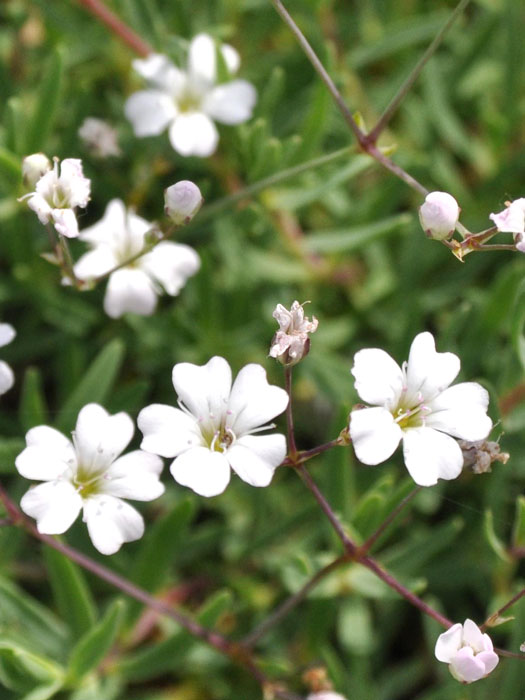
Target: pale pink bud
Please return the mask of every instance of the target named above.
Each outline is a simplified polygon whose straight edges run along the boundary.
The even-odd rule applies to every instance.
[[[49,158],[44,153],[35,153],[24,158],[22,164],[22,175],[24,183],[28,189],[33,189],[42,176],[52,168]]]
[[[494,652],[492,641],[486,633],[482,633],[478,626],[468,618],[463,625],[458,622],[438,637],[435,648],[435,655],[438,660],[447,663],[452,676],[457,680],[463,683],[472,683],[485,677],[496,667],[499,661],[498,655]]]
[[[445,192],[434,191],[430,193],[426,196],[424,204],[419,208],[419,216],[421,225],[428,237],[437,240],[443,240],[449,238],[453,233],[458,221],[460,210],[457,202],[453,196]]]
[[[201,207],[204,201],[200,190],[196,184],[190,181],[183,180],[176,183],[166,189],[164,194],[165,200],[165,214],[177,225],[188,224]]]

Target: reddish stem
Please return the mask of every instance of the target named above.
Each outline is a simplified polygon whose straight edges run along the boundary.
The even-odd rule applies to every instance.
[[[109,28],[109,30],[117,36],[140,56],[145,57],[154,52],[153,48],[138,35],[128,26],[100,0],[77,0],[79,4]]]

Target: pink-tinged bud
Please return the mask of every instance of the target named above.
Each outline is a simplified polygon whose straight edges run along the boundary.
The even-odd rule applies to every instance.
[[[201,192],[197,185],[193,182],[184,180],[176,183],[165,190],[165,214],[177,225],[188,224],[199,210],[204,202]]]
[[[437,240],[444,240],[451,237],[457,224],[459,217],[460,209],[457,202],[453,196],[445,192],[434,191],[430,193],[426,196],[424,204],[419,209],[420,224],[428,237]]]
[[[51,170],[52,166],[48,157],[42,153],[35,153],[24,158],[22,162],[22,173],[23,181],[27,188],[32,190],[43,175],[47,172]]]
[[[445,632],[438,637],[435,648],[435,655],[438,660],[449,665],[449,669],[453,677],[462,683],[472,683],[485,677],[496,667],[499,661],[498,655],[494,652],[492,642],[489,636],[481,631],[479,627],[471,620],[467,619],[463,625],[459,623],[452,626]]]
[[[308,354],[310,346],[309,333],[313,333],[317,329],[318,321],[314,316],[311,322],[304,314],[303,306],[298,301],[294,301],[289,311],[279,303],[273,313],[273,317],[278,321],[280,327],[273,339],[269,354],[280,361],[284,366],[293,366]]]

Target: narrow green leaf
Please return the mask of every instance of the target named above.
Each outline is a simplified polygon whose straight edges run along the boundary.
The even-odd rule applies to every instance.
[[[50,581],[57,607],[63,619],[67,621],[74,634],[75,638],[79,638],[93,627],[97,617],[95,604],[84,576],[80,568],[65,556],[48,546],[43,552]]]
[[[0,147],[0,170],[11,180],[18,184],[21,180],[21,164],[20,160],[16,155],[6,148]]]
[[[492,510],[486,509],[484,516],[484,531],[486,539],[494,553],[503,561],[508,563],[512,561],[503,544],[495,532]]]
[[[513,528],[512,542],[515,549],[525,551],[525,496],[518,496],[516,500],[516,510]]]
[[[62,685],[64,677],[64,671],[60,666],[48,658],[29,650],[21,644],[4,637],[0,639],[0,682],[5,686],[13,690],[23,693],[30,692],[34,687],[36,681],[45,685],[58,684]]]
[[[113,645],[123,616],[124,604],[123,600],[116,600],[108,609],[103,619],[81,638],[72,651],[69,662],[69,678],[74,679],[80,679],[90,671],[96,668],[106,655]]]
[[[91,402],[103,403],[110,394],[124,358],[125,348],[123,343],[118,338],[107,344],[100,352],[87,370],[84,377],[67,400],[59,413],[56,424],[57,429],[67,432],[72,429],[75,424],[78,413],[83,406]]]
[[[5,116],[5,131],[6,129],[5,142],[6,148],[13,154],[21,155],[25,153],[24,137],[25,113],[21,100],[17,97],[12,97],[7,102]],[[21,171],[21,163],[20,165],[20,173]]]
[[[34,111],[27,130],[26,143],[27,153],[46,150],[48,136],[52,128],[59,101],[63,70],[63,58],[60,50],[56,49],[51,57],[41,82]]]
[[[513,346],[523,369],[525,369],[525,338],[524,334],[525,318],[525,281],[519,287],[514,302],[514,307],[512,315],[511,328],[511,334]]]
[[[64,684],[63,680],[59,679],[49,684],[40,685],[25,695],[20,700],[47,700],[55,695],[61,690]]]
[[[221,590],[223,591],[218,591],[209,598],[200,609],[198,616],[198,621],[207,628],[213,628],[222,614],[226,612],[232,606],[233,600],[232,593],[228,590]]]
[[[43,391],[43,385],[41,372],[38,368],[30,367],[25,372],[22,386],[20,403],[19,408],[19,416],[21,425],[26,431],[35,426],[49,423],[46,403]]]
[[[409,224],[412,218],[409,214],[401,214],[378,221],[360,226],[350,227],[343,229],[314,232],[305,237],[304,242],[306,249],[313,252],[330,253],[349,252],[360,248],[370,242],[398,232]]]
[[[272,71],[263,89],[258,101],[257,110],[258,114],[270,120],[272,117],[285,91],[285,70],[280,66],[275,66]]]

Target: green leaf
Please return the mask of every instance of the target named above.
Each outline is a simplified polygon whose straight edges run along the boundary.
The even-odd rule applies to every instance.
[[[99,353],[87,370],[84,377],[67,400],[59,413],[56,424],[57,429],[65,432],[69,431],[74,427],[78,413],[82,407],[91,402],[103,403],[110,394],[124,358],[125,348],[122,341],[115,339],[107,344]]]
[[[117,599],[108,609],[103,619],[81,638],[71,652],[68,675],[72,679],[80,679],[90,671],[96,668],[106,655],[113,645],[123,616],[124,608],[124,601]]]
[[[492,510],[486,509],[484,516],[484,531],[486,539],[493,551],[499,558],[505,562],[510,563],[512,559],[505,549],[505,547],[495,532]]]
[[[64,684],[63,680],[57,680],[49,684],[46,684],[38,686],[28,693],[21,698],[21,700],[47,700],[55,695],[59,691],[60,691]]]
[[[516,500],[516,508],[512,538],[513,548],[525,551],[525,496],[518,496]]]
[[[342,229],[313,232],[304,238],[304,245],[307,250],[320,253],[333,253],[348,252],[359,249],[373,241],[383,238],[398,232],[405,227],[413,220],[409,214],[400,214],[375,222]]]
[[[7,101],[5,117],[5,127],[6,129],[5,144],[8,150],[15,155],[22,155],[25,151],[25,146],[23,140],[23,133],[25,122],[25,111],[19,97],[12,97]],[[20,164],[20,176],[21,174],[21,162]]]
[[[25,441],[20,438],[5,438],[0,440],[0,474],[7,474],[16,472],[14,464],[16,458],[25,447]]]
[[[76,638],[91,630],[97,619],[96,607],[84,576],[80,568],[69,559],[54,549],[48,547],[43,550],[50,581],[57,607],[63,617],[68,623]]]
[[[11,181],[18,184],[21,180],[21,163],[19,158],[8,149],[0,147],[0,171],[4,173]]]
[[[63,58],[60,49],[55,49],[42,79],[38,93],[36,105],[30,122],[27,129],[26,144],[27,153],[46,150],[47,140],[52,128],[59,101],[63,70]]]
[[[43,384],[41,372],[38,368],[33,367],[29,367],[25,373],[22,386],[20,403],[19,408],[19,416],[21,425],[26,431],[35,426],[49,423],[46,403],[43,391]]]
[[[511,329],[512,344],[522,366],[525,371],[525,338],[524,334],[525,318],[525,281],[519,287],[515,297],[514,306],[512,314]]]
[[[33,652],[19,643],[4,637],[0,639],[0,680],[6,687],[19,692],[26,693],[34,689],[35,681],[47,685],[58,686],[57,690],[62,686],[64,678],[64,669],[48,658]]]

